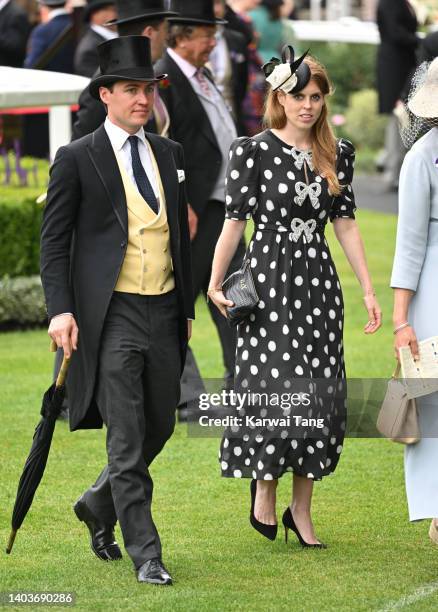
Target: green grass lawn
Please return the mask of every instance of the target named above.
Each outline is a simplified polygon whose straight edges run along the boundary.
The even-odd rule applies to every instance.
[[[318,535],[330,547],[325,551],[302,551],[295,540],[286,547],[281,533],[274,544],[263,539],[249,525],[249,480],[220,479],[217,458],[219,439],[189,438],[185,426],[181,425],[151,469],[155,480],[154,516],[162,537],[165,562],[176,579],[173,589],[137,585],[129,558],[115,564],[100,563],[89,550],[85,528],[72,514],[72,503],[93,480],[105,462],[104,431],[86,431],[70,434],[65,423],[58,423],[45,476],[29,515],[18,535],[12,556],[0,555],[0,591],[75,591],[77,610],[229,610],[262,611],[279,610],[316,611],[400,609],[399,599],[437,580],[438,552],[427,538],[427,523],[409,524],[404,491],[401,447],[385,440],[348,439],[337,473],[315,485],[314,517]],[[6,543],[16,486],[38,416],[41,395],[50,382],[52,360],[45,331],[0,334],[1,424],[0,465],[0,539],[2,550]],[[388,288],[395,232],[395,218],[363,211],[358,217],[363,232],[375,285],[384,312],[385,326],[375,337],[366,337],[361,330],[368,318],[362,304],[362,294],[330,232],[329,237],[343,286],[346,306],[346,362],[349,376],[388,377],[392,371],[391,292]],[[205,377],[219,377],[222,372],[217,342],[203,302],[199,302],[193,344]],[[287,474],[279,485],[279,515],[288,503],[291,479]],[[437,592],[409,606],[409,610],[434,610],[438,605]]]

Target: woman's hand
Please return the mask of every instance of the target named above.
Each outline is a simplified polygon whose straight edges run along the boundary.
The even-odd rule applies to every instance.
[[[366,295],[363,299],[369,318],[367,323],[364,328],[364,334],[370,334],[374,333],[382,326],[382,314],[381,309],[375,295]]]
[[[207,294],[209,298],[215,305],[219,310],[223,316],[227,317],[226,309],[227,305],[229,308],[235,304],[231,301],[226,299],[221,289],[212,288],[208,290]]]
[[[419,360],[419,354],[418,343],[415,332],[412,327],[409,325],[395,332],[394,343],[395,356],[398,361],[400,361],[399,353],[399,349],[402,347],[409,346],[414,359],[415,360]]]

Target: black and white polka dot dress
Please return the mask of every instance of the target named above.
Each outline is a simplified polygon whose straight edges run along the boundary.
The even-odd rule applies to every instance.
[[[246,477],[267,480],[277,478],[288,471],[317,481],[335,470],[340,455],[345,431],[345,372],[343,352],[343,299],[338,277],[324,234],[325,223],[338,217],[354,218],[355,204],[351,185],[354,163],[354,148],[350,142],[340,138],[337,148],[337,170],[340,183],[344,186],[341,195],[334,197],[329,194],[327,181],[314,172],[311,152],[299,150],[286,144],[268,129],[255,137],[236,139],[231,148],[227,177],[226,218],[234,220],[254,220],[255,228],[247,252],[260,302],[252,315],[238,326],[235,378],[235,391],[243,398],[245,393],[252,398],[231,409],[236,420],[226,429],[219,452],[223,477]],[[302,400],[292,403],[284,398]]]

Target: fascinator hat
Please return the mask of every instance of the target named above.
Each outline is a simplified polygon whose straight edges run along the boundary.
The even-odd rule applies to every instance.
[[[304,61],[308,51],[296,60],[293,46],[285,45],[282,51],[281,60],[277,58],[273,58],[262,66],[266,79],[270,84],[274,92],[280,89],[286,93],[294,94],[304,89],[310,80],[311,76],[310,68]]]
[[[416,141],[433,127],[438,127],[438,57],[431,62],[424,62],[418,66],[411,80],[410,89],[400,120],[400,134],[405,147],[409,149]]]
[[[427,66],[422,66],[423,82],[418,84],[419,85],[416,90],[410,98],[408,102],[408,107],[410,111],[418,117],[427,118],[431,117],[438,118],[438,58],[436,58]]]

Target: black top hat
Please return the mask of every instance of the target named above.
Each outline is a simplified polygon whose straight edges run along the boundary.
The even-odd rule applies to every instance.
[[[279,8],[280,7],[284,4],[284,0],[262,0],[261,3],[263,5],[269,9],[275,8]]]
[[[116,0],[116,4],[118,13],[118,20],[112,20],[104,25],[117,25],[135,21],[159,18],[174,17],[179,13],[172,10],[167,10],[167,3],[163,0]]]
[[[99,87],[103,86],[107,86],[121,80],[148,82],[157,82],[167,77],[166,73],[155,77],[151,58],[150,39],[142,36],[126,36],[106,41],[97,47],[101,74],[93,79],[89,86],[90,94],[100,102]]]
[[[213,5],[213,0],[172,0],[171,4],[171,8],[179,13],[179,16],[170,18],[171,23],[176,23],[207,25],[223,25],[227,23],[227,20],[218,19],[215,17]]]
[[[61,7],[65,5],[66,0],[38,0],[39,4],[42,4],[46,6],[53,7]]]
[[[92,14],[94,12],[105,6],[115,5],[115,0],[87,0],[87,5],[84,9],[83,16],[84,21],[89,21]]]

